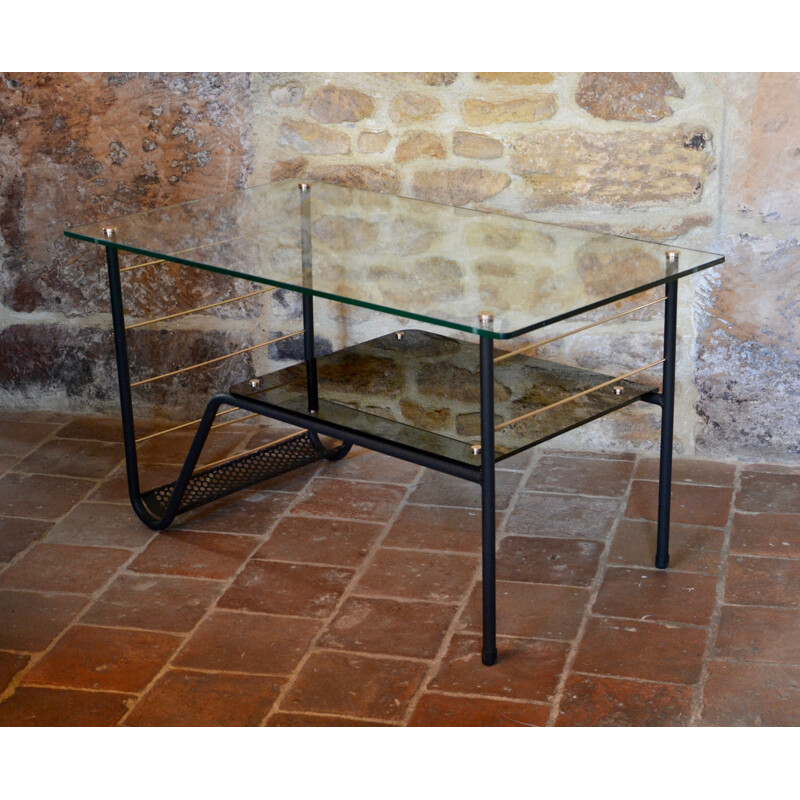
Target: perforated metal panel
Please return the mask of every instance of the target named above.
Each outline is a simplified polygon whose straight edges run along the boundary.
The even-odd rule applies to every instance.
[[[191,477],[183,494],[177,513],[182,513],[268,479],[322,459],[326,453],[314,444],[308,432],[278,443],[266,446],[261,450],[198,473]],[[178,482],[173,482],[144,493],[142,497],[149,510],[159,518],[164,514]]]

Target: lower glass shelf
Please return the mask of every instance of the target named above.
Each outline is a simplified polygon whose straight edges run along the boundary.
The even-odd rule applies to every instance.
[[[317,360],[319,410],[308,421],[316,419],[476,467],[481,457],[472,453],[472,446],[480,442],[480,416],[479,345],[424,331],[406,330],[349,347]],[[612,380],[611,376],[522,355],[495,363],[495,461],[501,460],[622,407],[655,391],[652,386],[628,380],[614,381],[614,385],[580,394]],[[302,414],[307,412],[306,365],[299,364],[260,377],[255,387],[248,381],[231,387],[231,394],[247,397]]]

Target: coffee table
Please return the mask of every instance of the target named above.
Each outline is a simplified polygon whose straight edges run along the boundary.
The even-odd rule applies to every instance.
[[[678,279],[725,261],[719,255],[330,184],[282,181],[69,229],[66,236],[104,247],[107,261],[129,494],[135,513],[149,527],[163,530],[181,513],[316,460],[342,458],[355,444],[481,485],[482,521],[483,664],[492,665],[497,659],[495,617],[495,467],[505,459],[638,400],[661,407],[661,428],[656,567],[668,565]],[[180,379],[187,371],[267,346],[289,347],[297,363],[262,374],[251,374],[209,398],[202,417],[162,430],[193,429],[195,433],[177,480],[144,492],[140,485],[137,445],[160,432],[138,438],[132,393],[141,385]],[[285,306],[294,297],[302,308],[303,327],[215,358],[132,380],[127,337],[148,324],[163,328],[191,313],[208,314],[222,306],[271,291],[280,292]],[[621,317],[650,315],[663,308],[663,348],[658,357],[613,376],[538,357],[537,351]],[[256,290],[127,325],[123,298],[126,273],[150,270],[151,280],[174,264],[255,283]],[[197,463],[210,432],[232,408],[297,426],[299,432],[202,468]],[[357,310],[355,323],[344,323],[346,343],[333,349],[314,327],[315,301],[321,298]],[[358,333],[378,326],[386,331],[366,339]],[[579,314],[584,318],[570,331],[562,323]],[[183,402],[179,387],[173,397],[177,408]]]

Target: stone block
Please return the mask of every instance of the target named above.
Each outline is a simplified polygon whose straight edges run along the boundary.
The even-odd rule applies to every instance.
[[[706,180],[717,164],[710,147],[711,134],[703,129],[675,129],[650,133],[636,131],[595,133],[573,130],[518,136],[512,144],[511,171],[523,177],[532,191],[528,204],[530,210],[583,205],[590,206],[638,207],[659,203],[694,202],[700,200]],[[704,142],[703,148],[693,145],[700,139]]]
[[[441,105],[434,97],[414,92],[406,91],[396,95],[392,102],[389,113],[390,118],[396,123],[413,122],[430,119],[441,111]]]
[[[478,168],[458,168],[449,170],[422,171],[415,173],[413,187],[415,196],[427,200],[458,206],[485,200],[499,193],[510,184],[510,177],[504,173]]]
[[[481,127],[506,123],[531,123],[550,118],[556,113],[557,107],[556,95],[552,94],[542,94],[495,102],[482,99],[471,98],[464,101],[462,114],[466,125]]]
[[[490,136],[464,131],[456,131],[453,135],[453,152],[457,155],[478,160],[500,158],[503,153],[503,142]]]
[[[280,134],[280,143],[304,154],[350,154],[350,141],[347,134],[329,129],[317,124],[295,120],[287,120],[281,125]]]
[[[423,157],[429,157],[439,159],[445,158],[446,154],[445,145],[440,135],[427,131],[411,131],[403,136],[395,151],[395,162],[402,163],[410,161]]]
[[[733,134],[732,158],[732,177],[727,185],[726,202],[731,211],[746,219],[753,219],[769,223],[780,223],[796,225],[800,222],[800,193],[796,190],[800,182],[800,150],[798,139],[800,135],[800,110],[796,101],[800,87],[800,73],[760,73],[741,83],[748,88],[755,83],[751,90],[738,93],[725,89],[738,118]]]
[[[492,83],[498,83],[504,85],[521,86],[540,85],[547,84],[553,81],[553,77],[552,73],[546,72],[476,72],[474,76],[475,82]]]
[[[585,73],[581,76],[576,93],[576,103],[593,116],[606,120],[655,122],[673,114],[666,97],[683,98],[685,93],[671,73]]]
[[[307,176],[311,181],[316,180],[333,183],[343,186],[391,194],[399,191],[399,178],[396,172],[390,167],[381,166],[377,167],[353,164],[326,165],[316,164],[308,167]]]
[[[309,106],[309,114],[319,122],[328,123],[355,122],[372,116],[375,110],[375,103],[369,95],[359,91],[335,86],[324,86],[315,92]]]
[[[101,254],[63,238],[62,228],[230,190],[242,186],[252,164],[247,137],[251,119],[248,75],[148,73],[125,75],[104,73],[6,73],[0,104],[0,229],[4,243],[4,268],[0,278],[3,303],[15,312],[52,311],[74,316],[105,311],[107,301]]]
[[[797,398],[800,394],[800,342],[797,331],[800,272],[797,267],[800,256],[800,242],[793,240],[757,239],[743,234],[724,240],[726,263],[696,276],[696,333],[694,378],[698,393],[697,410],[702,422],[696,438],[700,452],[724,456],[732,452],[759,461],[796,460],[800,452],[800,436],[797,424]]]
[[[387,131],[364,131],[359,134],[358,143],[358,148],[360,152],[368,154],[383,152],[386,148],[391,140],[391,134]]]

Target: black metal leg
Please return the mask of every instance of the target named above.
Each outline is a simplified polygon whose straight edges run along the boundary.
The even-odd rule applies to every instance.
[[[132,406],[129,368],[119,265],[117,248],[106,247],[106,255],[109,283],[111,311],[114,335],[115,353],[117,369],[126,469],[130,501],[137,515],[149,524],[150,517],[141,501],[135,440],[135,430]]]
[[[143,493],[140,485],[125,324],[117,248],[107,247],[106,251],[123,435],[129,498],[134,511],[147,526],[154,529],[166,529],[178,514],[253,484],[322,458],[334,460],[345,456],[351,447],[348,442],[331,449],[326,448],[315,433],[308,431],[295,441],[270,443],[257,450],[223,464],[195,472],[199,458],[219,409],[223,405],[243,407],[241,400],[225,394],[214,396],[207,405],[177,480],[172,483]]]
[[[304,343],[304,358],[306,367],[307,389],[308,411],[315,412],[319,410],[319,402],[317,376],[317,365],[315,355],[314,330],[313,303],[313,297],[309,295],[303,295]]]
[[[304,359],[306,367],[308,410],[313,413],[319,410],[316,356],[315,352],[314,329],[313,296],[309,294],[303,294],[302,301],[304,329]],[[311,218],[311,186],[302,182],[299,186],[300,192],[300,226],[302,281],[304,288],[313,289]]]
[[[492,339],[480,336],[480,386],[481,408],[481,479],[482,501],[482,574],[483,630],[482,663],[488,667],[497,662],[496,634],[496,591],[495,494],[494,423],[494,385],[493,344]]]
[[[667,568],[669,561],[669,536],[672,470],[676,345],[677,311],[677,280],[666,284],[665,320],[664,327],[664,353],[662,399],[662,410],[660,454],[657,541],[655,566],[660,569]]]

